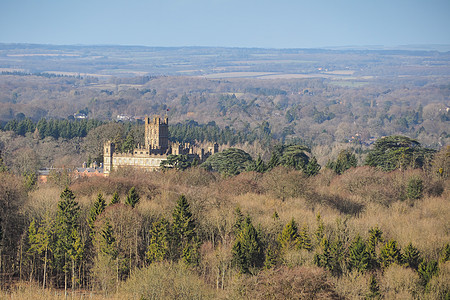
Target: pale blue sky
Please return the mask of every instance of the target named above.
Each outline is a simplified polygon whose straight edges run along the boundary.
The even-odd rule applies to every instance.
[[[276,0],[270,1],[232,0],[73,0],[0,0],[0,42],[8,43],[83,44],[103,44],[165,46],[220,46],[243,47],[296,48],[358,45],[378,45],[391,46],[413,44],[450,44],[450,0]]]

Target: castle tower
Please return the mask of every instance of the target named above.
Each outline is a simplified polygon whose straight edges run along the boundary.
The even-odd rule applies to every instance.
[[[113,157],[115,150],[115,144],[110,141],[108,141],[104,143],[104,154],[103,152],[104,160],[104,174],[107,175],[110,173],[113,168]]]
[[[160,117],[154,117],[151,121],[149,117],[145,117],[145,148],[151,151],[156,149],[159,154],[164,154],[167,152],[169,144],[168,137],[169,134],[168,129],[168,117],[166,116],[162,121]]]

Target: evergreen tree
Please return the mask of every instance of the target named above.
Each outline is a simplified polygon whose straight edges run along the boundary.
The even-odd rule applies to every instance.
[[[119,195],[117,191],[115,191],[112,197],[111,201],[109,205],[113,205],[117,203],[120,203],[120,199]]]
[[[402,261],[405,266],[417,270],[421,260],[419,249],[415,248],[410,242],[405,248],[402,255]]]
[[[450,260],[450,244],[447,243],[443,249],[442,250],[440,256],[440,262],[443,263],[444,263]],[[0,222],[1,224],[1,220],[0,218]],[[1,241],[1,237],[0,239]]]
[[[423,180],[417,177],[413,177],[408,180],[408,183],[406,193],[408,199],[414,200],[421,199],[423,196]]]
[[[105,221],[104,228],[101,230],[100,235],[100,245],[99,249],[101,253],[106,255],[113,259],[115,259],[118,253],[116,246],[116,240],[114,236],[114,232],[112,227],[108,220]]]
[[[237,236],[234,244],[232,248],[232,254],[235,265],[239,268],[240,272],[245,273],[250,273],[250,269],[252,268],[261,266],[263,262],[263,255],[261,243],[260,239],[256,230],[252,224],[250,217],[247,216],[243,222],[242,227]]]
[[[259,173],[264,173],[266,170],[267,169],[265,164],[260,155],[259,155],[257,160],[256,161],[255,165],[254,170],[255,171]]]
[[[319,213],[318,213],[316,217],[317,228],[315,234],[315,236],[317,244],[320,244],[322,241],[324,237],[324,224]]]
[[[147,248],[146,258],[150,263],[155,262],[162,261],[168,258],[170,242],[170,228],[169,222],[162,218],[158,221],[153,223],[150,232],[150,242]]]
[[[422,261],[419,265],[418,270],[419,276],[424,287],[425,286],[426,286],[433,276],[437,274],[438,272],[438,264],[436,261],[432,260],[433,261],[425,262],[427,261]]]
[[[374,275],[371,275],[369,281],[369,292],[367,296],[367,299],[381,299],[380,289],[378,285],[377,281]]]
[[[184,250],[187,246],[188,243],[192,242],[196,234],[196,227],[195,220],[190,210],[190,206],[185,196],[181,195],[177,201],[177,203],[172,214],[173,219],[172,228],[173,237],[175,252],[177,257],[184,255]]]
[[[370,259],[370,255],[367,251],[366,246],[364,242],[359,235],[355,238],[355,239],[350,247],[349,252],[349,266],[351,270],[357,270],[360,272],[364,271],[368,269],[369,269]]]
[[[357,165],[357,160],[355,155],[349,150],[342,150],[339,154],[335,162],[330,162],[327,164],[327,168],[334,170],[336,174],[341,174],[352,167],[356,167]]]
[[[64,272],[65,284],[65,294],[67,291],[67,286],[68,272],[70,265],[71,254],[80,250],[74,248],[77,245],[76,236],[73,231],[78,229],[78,219],[80,211],[80,207],[76,201],[73,192],[66,187],[60,196],[60,201],[58,202],[56,239],[55,257],[58,269]]]
[[[298,235],[298,230],[297,225],[293,217],[285,226],[278,238],[278,242],[282,251],[286,251],[295,248],[297,248],[299,244]]]
[[[264,269],[269,269],[277,265],[278,264],[279,256],[279,252],[278,248],[275,243],[270,243],[266,251],[264,265]]]
[[[395,240],[391,240],[385,244],[382,248],[380,252],[380,259],[381,265],[385,268],[389,267],[392,263],[401,263],[401,252],[396,241]]]
[[[125,204],[130,205],[133,209],[140,200],[140,197],[135,188],[136,187],[132,187],[129,191],[127,197],[125,201]]]
[[[274,168],[279,165],[279,156],[276,152],[272,152],[271,157],[268,163],[267,168],[269,170],[273,169]]]
[[[309,161],[307,165],[306,164],[305,174],[309,177],[314,176],[318,174],[321,168],[321,167],[318,163],[316,157],[313,156]]]
[[[377,258],[376,249],[379,242],[383,242],[383,238],[382,236],[383,232],[377,227],[374,227],[369,230],[369,238],[367,242],[367,252],[369,253],[370,257],[370,269],[375,269],[379,267],[378,259]]]
[[[98,216],[104,211],[106,207],[106,203],[103,197],[102,193],[98,193],[96,201],[94,202],[92,207],[91,208],[88,219],[88,225],[90,226],[91,230],[94,230],[94,224]]]
[[[234,212],[235,218],[235,222],[233,226],[233,230],[235,235],[237,235],[241,229],[244,221],[245,220],[244,216],[241,211],[240,208],[241,207],[236,207]]]
[[[309,234],[309,229],[307,225],[308,224],[304,224],[299,232],[298,237],[299,242],[298,245],[299,249],[311,250],[312,248],[311,240]]]

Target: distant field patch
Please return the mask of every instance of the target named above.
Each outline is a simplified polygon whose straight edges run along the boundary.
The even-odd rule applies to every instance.
[[[80,76],[99,77],[111,77],[111,75],[98,74],[92,73],[83,73],[73,72],[55,71],[44,71],[43,73],[53,74],[57,75],[68,76]]]
[[[325,74],[340,75],[352,75],[356,72],[353,70],[336,70],[334,71],[324,72]]]
[[[328,83],[331,85],[333,85],[341,87],[345,87],[356,88],[364,86],[368,84],[370,82],[365,81],[361,81],[343,80],[333,80]]]
[[[257,78],[263,76],[271,75],[276,73],[268,72],[227,72],[223,73],[217,73],[213,74],[203,75],[201,77],[210,79],[231,78]]]
[[[60,56],[69,57],[77,57],[81,56],[77,54],[72,54],[54,53],[36,53],[32,54],[7,54],[8,57],[34,57],[38,56],[47,57],[56,57]]]

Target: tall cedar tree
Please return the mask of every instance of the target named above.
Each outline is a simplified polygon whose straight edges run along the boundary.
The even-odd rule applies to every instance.
[[[96,200],[93,204],[93,206],[92,206],[89,214],[88,223],[92,231],[93,229],[94,231],[94,224],[98,216],[105,210],[106,206],[106,202],[103,197],[102,193],[98,193]]]
[[[129,192],[125,201],[125,204],[130,205],[133,209],[140,200],[140,197],[135,188],[136,187],[132,187],[129,191]]]
[[[76,251],[77,253],[80,249],[75,249],[77,245],[77,238],[73,231],[78,229],[78,220],[80,212],[80,208],[78,204],[75,200],[75,196],[71,190],[66,187],[60,196],[60,200],[58,203],[57,220],[56,241],[55,256],[57,269],[64,272],[65,286],[65,293],[67,290],[68,269],[70,265],[70,256]]]
[[[309,161],[305,169],[305,174],[309,177],[314,176],[318,174],[321,168],[321,166],[319,165],[315,156],[313,156]]]
[[[250,269],[252,268],[261,266],[263,263],[263,256],[262,245],[258,234],[256,230],[252,224],[250,217],[247,216],[242,224],[241,229],[238,234],[235,242],[232,248],[232,254],[234,263],[239,269],[241,273],[250,273]]]

